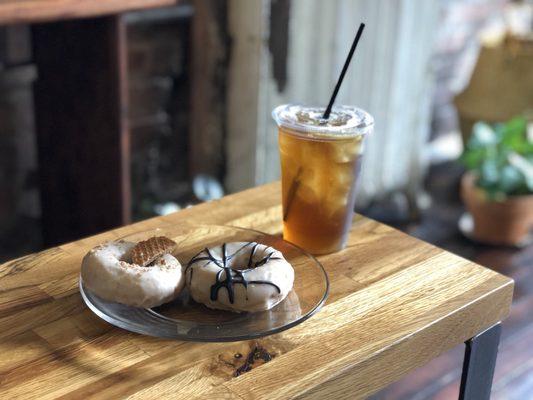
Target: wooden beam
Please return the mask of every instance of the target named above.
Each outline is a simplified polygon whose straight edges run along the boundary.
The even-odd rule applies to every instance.
[[[180,0],[66,0],[0,0],[0,24],[23,23],[30,23],[77,18],[83,18],[101,16],[115,14],[132,10],[146,9],[158,7],[176,5]]]
[[[221,178],[224,171],[224,138],[226,109],[225,104],[227,67],[229,46],[226,28],[227,1],[211,0],[194,0],[193,5],[195,9],[192,21],[191,70],[192,77],[191,94],[191,116],[189,140],[190,152],[190,172],[191,176],[202,173],[211,175],[217,178]]]
[[[46,245],[60,243],[124,224],[130,220],[130,189],[129,134],[127,119],[127,80],[125,27],[120,17],[115,16],[79,21],[71,21],[37,25],[33,27],[33,41],[35,61],[38,67],[38,79],[35,85],[36,125],[38,144],[44,233]]]
[[[268,15],[264,12],[270,0],[253,1],[241,0],[230,0],[228,4],[228,29],[231,40],[231,55],[228,72],[227,107],[228,107],[227,120],[228,129],[226,142],[227,170],[225,184],[229,191],[233,192],[257,185],[259,181],[258,176],[258,165],[262,165],[263,150],[261,145],[263,122],[271,116],[262,114],[262,108],[268,77],[269,62],[267,45],[268,35]]]
[[[244,0],[229,0],[228,29],[231,40],[231,46],[228,74],[227,102],[228,106],[226,151],[227,159],[226,188],[231,192],[279,179],[280,173],[279,153],[277,139],[277,128],[271,116],[272,108],[284,103],[302,101],[297,97],[291,97],[290,92],[294,78],[289,72],[290,46],[290,21],[293,4],[292,0],[264,0],[251,2]],[[315,60],[295,74],[304,73],[315,64]],[[309,86],[314,87],[315,77],[307,74]]]

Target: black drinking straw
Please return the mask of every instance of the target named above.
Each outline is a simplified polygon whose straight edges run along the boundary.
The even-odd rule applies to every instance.
[[[330,113],[335,100],[349,65],[357,46],[364,29],[365,25],[364,23],[361,23],[359,27],[356,35],[349,52],[335,87],[331,97],[328,105],[323,115],[323,119],[329,119]]]
[[[327,107],[323,115],[323,119],[329,119],[330,113],[335,100],[349,65],[359,41],[365,26],[362,22],[359,27],[345,62],[335,87]],[[300,176],[302,172],[302,168],[300,167],[296,175],[293,179],[287,195],[288,197],[283,217],[283,221],[287,220],[289,212],[297,190],[300,184]]]

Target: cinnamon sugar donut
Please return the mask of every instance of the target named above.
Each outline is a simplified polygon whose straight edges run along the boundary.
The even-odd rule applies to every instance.
[[[170,254],[164,254],[158,257],[152,264],[144,267],[131,262],[131,252],[136,244],[128,241],[115,241],[102,244],[90,250],[83,259],[81,269],[81,275],[85,286],[98,296],[106,300],[143,308],[151,308],[173,300],[183,288],[184,282],[181,265],[177,259]]]
[[[294,278],[294,271],[292,267],[284,258],[281,252],[271,247],[254,242],[234,242],[211,248],[206,248],[191,259],[185,270],[185,280],[191,296],[194,300],[211,308],[227,310],[237,312],[256,312],[270,309],[282,301],[292,289]]]

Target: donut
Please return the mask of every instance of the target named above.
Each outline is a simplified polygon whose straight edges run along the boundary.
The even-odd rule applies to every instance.
[[[131,262],[131,254],[137,244],[129,241],[114,241],[99,245],[88,252],[83,259],[81,269],[81,276],[86,287],[95,294],[105,300],[137,307],[151,308],[170,301],[177,297],[184,285],[182,266],[176,258],[168,253],[159,255],[148,266],[142,266]]]
[[[185,268],[185,280],[191,296],[196,302],[201,303],[210,308],[226,310],[236,312],[254,312],[268,310],[280,303],[292,289],[294,278],[294,271],[291,265],[286,261],[281,252],[271,247],[255,242],[231,242],[216,247],[206,248],[193,257]]]

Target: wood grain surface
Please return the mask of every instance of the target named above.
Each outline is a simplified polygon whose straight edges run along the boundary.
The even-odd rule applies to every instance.
[[[309,320],[287,331],[258,340],[227,343],[193,343],[150,338],[120,330],[100,320],[85,307],[78,292],[77,283],[81,258],[93,246],[102,241],[157,227],[180,229],[184,232],[200,224],[225,224],[253,228],[274,234],[281,232],[280,188],[277,182],[165,216],[152,219],[4,263],[0,268],[0,398],[130,399],[218,398],[237,399],[260,398],[276,399],[299,398],[325,399],[364,398],[485,328],[506,317],[511,303],[513,280],[366,218],[356,216],[347,249],[338,253],[319,257],[331,279],[331,292],[326,306]],[[235,372],[254,348],[261,348],[273,357],[269,362],[254,362],[251,370],[236,377]]]
[[[171,6],[177,4],[179,0],[0,0],[0,24],[28,23],[98,16],[115,14],[127,11],[152,8],[166,6]]]

